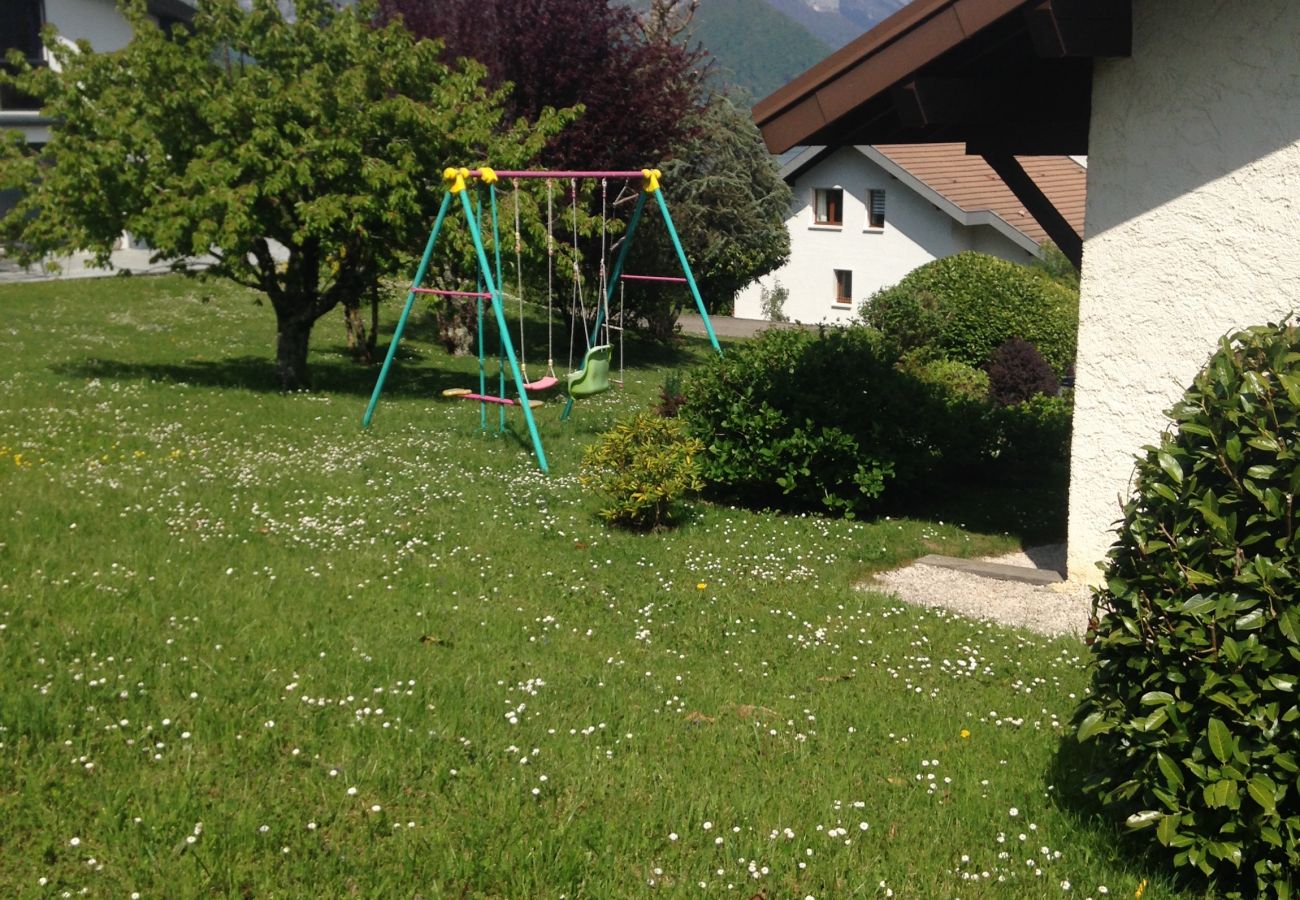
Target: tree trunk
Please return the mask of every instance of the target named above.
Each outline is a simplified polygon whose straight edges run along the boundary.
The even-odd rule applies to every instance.
[[[371,344],[368,340],[361,306],[359,301],[354,299],[343,301],[343,311],[346,333],[347,347],[355,362],[368,366],[371,362]]]
[[[380,294],[378,284],[371,284],[371,327],[367,342],[367,348],[372,361],[376,351],[379,322]]]
[[[276,365],[282,388],[287,391],[305,389],[309,387],[307,362],[310,335],[314,321],[309,315],[301,314],[294,316],[277,313],[277,350]]]

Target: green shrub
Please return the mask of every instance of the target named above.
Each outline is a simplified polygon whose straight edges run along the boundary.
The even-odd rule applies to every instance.
[[[789,291],[777,279],[771,289],[760,287],[760,314],[762,318],[774,322],[785,322],[790,321],[784,311],[784,305],[788,299]]]
[[[896,369],[897,357],[873,330],[855,326],[814,332],[803,330],[770,330],[690,373],[682,415],[708,449],[702,464],[709,483],[739,502],[762,507],[858,513],[868,509],[890,486],[906,485],[932,468],[933,457],[941,456],[950,441],[935,439],[950,416],[939,399],[944,391]]]
[[[641,530],[658,529],[674,522],[684,508],[684,501],[702,489],[699,458],[704,446],[688,434],[681,420],[643,412],[618,423],[584,451],[580,481],[584,486],[596,489],[610,501],[599,513],[609,524]]]
[[[863,317],[905,352],[922,347],[931,348],[940,355],[976,368],[984,366],[998,346],[1013,336],[1032,341],[1060,378],[1065,375],[1075,356],[1078,314],[1078,294],[1036,270],[979,253],[965,252],[918,267],[897,284],[874,294],[863,307]]]
[[[820,334],[801,329],[770,330],[692,372],[686,383],[686,402],[681,412],[694,434],[705,443],[704,474],[711,485],[733,498],[753,506],[841,512],[852,515],[880,496],[894,469],[892,442],[882,437],[883,418],[862,415],[888,393],[885,386],[895,381],[892,357],[876,352],[875,339],[866,329],[833,329]]]
[[[1093,688],[1076,713],[1077,738],[1095,743],[1101,765],[1086,783],[1107,809],[1166,849],[1176,866],[1198,870],[1235,895],[1288,895],[1300,862],[1300,565],[1294,503],[1300,476],[1300,330],[1291,324],[1248,329],[1225,339],[1172,412],[1173,428],[1138,460],[1135,493],[1126,505],[1117,542],[1109,553],[1106,588],[1094,594]]]
[[[894,506],[920,488],[932,493],[936,483],[995,474],[1013,465],[1019,478],[1045,464],[1058,465],[1068,444],[1070,421],[1068,400],[999,409],[988,398],[988,375],[970,366],[919,348],[903,357],[874,329],[856,326],[820,330],[770,330],[690,372],[680,414],[707,449],[701,461],[705,478],[720,493],[749,506],[859,514],[875,507],[887,491]]]
[[[668,373],[660,387],[659,400],[654,409],[658,415],[668,418],[676,418],[685,399],[682,389],[683,377],[677,370],[673,370]]]
[[[943,358],[926,349],[919,349],[906,355],[896,364],[899,371],[916,378],[923,383],[939,389],[950,397],[958,400],[981,401],[988,400],[990,393],[990,377],[985,371],[954,360]]]
[[[1038,394],[1021,403],[997,407],[991,411],[991,430],[994,435],[996,465],[1004,472],[1022,474],[1068,464],[1072,433],[1073,406],[1070,396],[1052,396]]]

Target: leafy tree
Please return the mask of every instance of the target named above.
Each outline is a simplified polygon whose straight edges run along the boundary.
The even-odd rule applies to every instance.
[[[399,17],[418,35],[444,40],[449,55],[472,58],[486,66],[494,85],[514,85],[504,102],[509,117],[536,118],[549,108],[584,107],[579,125],[552,137],[542,156],[548,168],[598,168],[637,169],[663,159],[688,136],[691,109],[699,106],[705,66],[704,52],[671,40],[649,37],[631,7],[605,0],[380,0],[381,13],[388,21]]]
[[[167,35],[147,18],[142,0],[132,0],[125,8],[135,37],[120,53],[96,54],[84,42],[72,51],[47,33],[44,40],[59,66],[19,74],[16,86],[43,99],[45,113],[61,122],[40,157],[22,154],[14,141],[0,151],[0,187],[23,187],[25,196],[0,225],[26,261],[69,246],[91,249],[105,266],[113,244],[125,229],[146,241],[163,260],[212,253],[218,261],[211,272],[265,292],[277,316],[277,373],[286,390],[306,385],[308,340],[315,321],[342,303],[355,305],[425,237],[443,191],[439,172],[449,164],[490,159],[503,166],[528,164],[569,115],[544,110],[533,123],[521,117],[504,126],[504,90],[484,87],[484,68],[472,63],[444,65],[438,43],[417,40],[397,23],[376,29],[374,0],[339,9],[327,0],[298,0],[291,19],[271,0],[255,0],[247,11],[238,0],[205,0],[190,31]],[[273,253],[277,243],[288,253],[281,263]]]
[[[717,95],[695,115],[690,138],[663,167],[665,188],[673,215],[706,306],[712,312],[729,312],[735,293],[757,277],[778,267],[790,256],[790,238],[785,223],[792,195],[746,110],[739,108],[725,96]],[[638,271],[677,272],[679,264],[664,228],[650,227],[640,231],[631,251]],[[643,302],[638,308],[651,325],[652,334],[671,327],[688,296],[679,289],[661,292],[662,299]]]

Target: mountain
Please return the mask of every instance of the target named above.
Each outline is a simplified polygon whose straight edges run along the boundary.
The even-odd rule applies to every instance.
[[[764,97],[828,55],[833,48],[812,34],[801,24],[774,8],[770,0],[702,0],[692,23],[693,35],[714,57],[718,65],[717,78],[728,86],[742,88],[753,100]],[[800,0],[791,0],[801,7]]]
[[[776,10],[802,26],[833,49],[837,49],[863,33],[907,4],[908,0],[764,0]],[[712,0],[702,0],[702,8]]]

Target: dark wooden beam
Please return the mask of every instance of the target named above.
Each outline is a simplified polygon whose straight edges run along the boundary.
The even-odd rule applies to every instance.
[[[924,77],[913,79],[891,89],[890,96],[900,121],[907,127],[1013,124],[1050,126],[1061,119],[1064,111],[1090,108],[1091,66],[1088,62],[1044,63],[1013,75],[976,77]]]
[[[969,127],[962,129],[960,139],[966,143],[966,153],[972,155],[1013,155],[1036,156],[1061,155],[1087,155],[1089,122],[1086,117],[1047,123],[1012,124],[987,127]]]
[[[1040,0],[1025,7],[1023,14],[1036,54],[1044,58],[1065,58],[1130,57],[1132,41],[1132,19],[1131,0]]]
[[[1011,154],[984,154],[983,159],[998,175],[1076,268],[1081,269],[1083,243],[1082,236],[1078,234]]]

